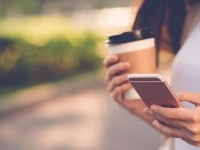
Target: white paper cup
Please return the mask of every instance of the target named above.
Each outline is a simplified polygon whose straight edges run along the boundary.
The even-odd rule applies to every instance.
[[[151,48],[153,47],[154,49],[155,43],[155,39],[153,38],[148,38],[150,39],[146,39],[130,42],[118,44],[106,44],[108,48],[109,47],[110,54],[117,54],[126,53],[130,52],[139,51]]]

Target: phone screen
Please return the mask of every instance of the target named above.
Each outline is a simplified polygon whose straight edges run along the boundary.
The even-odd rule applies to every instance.
[[[164,78],[158,74],[131,74],[128,76],[129,80],[129,81],[133,87],[137,92],[146,105],[149,107],[154,104],[159,105],[166,107],[173,107],[171,108],[177,107],[181,107],[181,104],[176,97],[176,96],[171,89]]]

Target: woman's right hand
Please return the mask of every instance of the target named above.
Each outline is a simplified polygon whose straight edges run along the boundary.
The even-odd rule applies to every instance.
[[[104,60],[104,65],[107,69],[107,73],[105,77],[105,80],[107,84],[107,89],[113,99],[119,103],[122,104],[124,100],[124,93],[131,88],[132,88],[128,81],[127,73],[125,73],[130,67],[130,63],[126,62],[123,62],[119,61],[119,59],[117,55],[108,55]]]

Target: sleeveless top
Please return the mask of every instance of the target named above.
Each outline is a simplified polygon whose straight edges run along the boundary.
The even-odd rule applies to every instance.
[[[172,68],[171,84],[172,88],[175,92],[176,93],[185,92],[183,91],[194,92],[200,92],[200,4],[194,6],[193,7],[188,14],[186,21],[182,38],[182,45],[174,60]],[[175,138],[173,144],[174,142],[174,149],[177,150],[200,150],[200,147],[196,147],[189,144],[181,139]],[[194,107],[191,103],[187,102],[183,102],[184,107]]]

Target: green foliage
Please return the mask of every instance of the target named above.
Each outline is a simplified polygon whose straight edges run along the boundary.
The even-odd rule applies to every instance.
[[[83,72],[90,71],[94,69],[98,69],[101,64],[101,59],[97,52],[98,48],[98,42],[100,39],[97,35],[91,32],[83,32],[76,37],[72,40],[66,37],[62,36],[53,37],[48,40],[45,45],[35,45],[22,38],[4,38],[0,39],[0,47],[1,45],[0,54],[0,86],[19,84],[26,82],[38,82],[42,81],[55,79],[63,77],[68,77],[77,73]]]
[[[49,12],[53,12],[56,7],[56,11],[61,11],[59,12],[68,11],[74,11],[84,9],[104,8],[111,7],[116,7],[131,6],[132,4],[132,0],[117,0],[119,1],[113,0],[0,0],[0,16],[6,16],[6,14],[10,14],[10,13],[14,15],[21,14],[29,15],[38,14],[42,12],[48,11]]]
[[[29,14],[35,14],[39,13],[40,9],[39,2],[36,0],[31,1],[29,0],[8,0],[10,1],[5,0],[1,0],[0,3],[0,16],[5,16],[7,14],[13,14],[17,15],[22,13],[23,14],[31,15]]]

